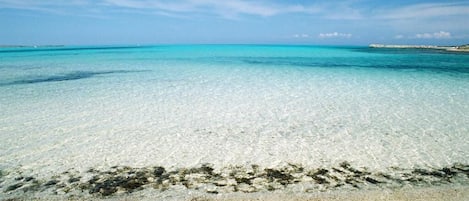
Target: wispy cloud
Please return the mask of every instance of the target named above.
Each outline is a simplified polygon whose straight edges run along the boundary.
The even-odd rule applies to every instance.
[[[460,15],[465,16],[469,16],[469,2],[463,3],[436,3],[414,4],[396,8],[380,9],[376,9],[374,13],[374,17],[380,19],[389,19],[393,20],[410,19],[419,19],[434,18],[446,16],[456,16]]]
[[[179,18],[191,18],[199,16],[219,17],[226,19],[234,19],[245,18],[246,16],[269,17],[290,14],[304,15],[306,20],[330,20],[359,20],[369,24],[376,23],[393,25],[388,21],[395,21],[397,25],[399,20],[404,21],[412,29],[415,24],[431,20],[457,16],[460,18],[469,17],[469,2],[429,3],[407,3],[397,6],[391,3],[382,3],[369,5],[364,1],[349,0],[339,1],[295,1],[261,0],[257,1],[251,0],[0,0],[0,8],[31,10],[63,15],[98,16],[112,16],[120,11],[130,13],[155,15]],[[324,34],[323,38],[338,36]],[[446,29],[444,20],[440,29]]]
[[[5,0],[0,0],[0,8],[16,9],[25,10],[37,11],[48,12],[57,12],[53,9],[47,8],[49,6],[45,6],[48,5],[44,2],[40,3],[41,2],[31,1],[25,1]]]
[[[334,32],[330,33],[321,33],[317,36],[320,38],[351,38],[352,36],[352,34],[348,33],[341,33],[337,32]]]
[[[85,12],[90,8],[94,8],[98,7],[105,8],[120,8],[140,10],[146,11],[150,13],[165,13],[171,15],[198,13],[201,14],[214,14],[218,16],[229,18],[245,15],[250,15],[266,17],[291,13],[315,15],[317,17],[325,19],[340,20],[383,19],[395,20],[402,19],[410,19],[433,18],[445,16],[469,16],[469,2],[464,2],[409,4],[402,6],[378,6],[372,9],[368,5],[354,1],[329,1],[299,2],[293,3],[286,1],[263,1],[241,0],[174,0],[170,1],[166,0],[67,0],[0,0],[0,8],[26,9],[29,10],[40,10],[46,12],[55,12],[65,8],[78,7],[83,9],[75,12]]]
[[[49,13],[57,15],[70,15],[87,17],[98,18],[106,18],[99,14],[101,13],[96,11],[100,9],[90,0],[68,0],[70,1],[46,0],[39,1],[33,0],[0,0],[0,9],[4,8],[9,9],[16,9],[20,10],[33,11],[45,13]]]
[[[80,7],[81,9],[74,12],[88,12],[90,8],[94,8],[133,9],[137,12],[157,13],[163,13],[168,16],[186,14],[206,14],[219,16],[225,18],[235,18],[244,15],[249,15],[267,17],[278,15],[295,13],[298,14],[316,14],[321,17],[331,19],[347,19],[356,18],[360,15],[356,11],[341,3],[294,3],[274,1],[229,0],[175,0],[171,1],[163,0],[73,0],[66,1],[55,0],[44,0],[40,1],[34,0],[0,0],[0,8],[7,8],[29,10],[34,10],[46,12],[57,12],[61,10],[73,7]]]
[[[449,39],[454,38],[450,32],[444,31],[438,31],[440,32],[428,33],[419,33],[409,36],[405,36],[401,34],[395,36],[394,38],[397,39],[436,39]],[[460,38],[459,36],[458,38]]]
[[[220,0],[189,0],[161,1],[139,0],[104,0],[104,5],[138,9],[152,9],[166,12],[189,13],[211,13],[228,18],[232,18],[241,15],[251,15],[267,17],[287,13],[296,13],[301,12],[303,13],[314,12],[317,10],[312,7],[306,7],[302,5],[280,4],[270,2],[260,1],[232,0],[218,1]]]
[[[441,32],[429,33],[420,33],[415,35],[416,38],[427,39],[446,39],[451,38],[451,34],[450,32],[440,31]]]

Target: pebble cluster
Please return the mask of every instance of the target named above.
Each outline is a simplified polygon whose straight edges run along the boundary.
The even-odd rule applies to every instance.
[[[233,192],[243,192],[247,193],[265,191],[273,191],[288,188],[296,185],[301,186],[302,192],[314,192],[339,189],[396,188],[408,185],[419,186],[442,185],[452,183],[469,184],[469,165],[457,164],[447,167],[436,169],[429,168],[425,169],[421,168],[412,169],[392,168],[384,172],[372,172],[364,168],[354,168],[348,162],[344,162],[335,167],[311,169],[295,164],[289,164],[279,168],[261,168],[256,165],[248,166],[231,166],[215,170],[211,164],[204,164],[198,167],[190,168],[181,168],[169,171],[163,167],[134,168],[125,166],[115,166],[105,170],[91,169],[84,173],[73,171],[68,171],[46,180],[15,173],[11,173],[14,177],[12,181],[6,182],[11,177],[10,173],[0,170],[0,185],[1,193],[7,194],[17,192],[39,192],[50,191],[55,194],[67,194],[71,191],[100,196],[107,196],[132,193],[147,188],[157,189],[163,191],[177,185],[187,188],[213,194]],[[79,175],[89,175],[84,177]]]

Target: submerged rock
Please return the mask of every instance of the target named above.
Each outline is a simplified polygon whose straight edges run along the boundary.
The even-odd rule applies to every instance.
[[[5,192],[12,191],[17,189],[23,186],[23,183],[18,183],[11,185],[6,188]]]

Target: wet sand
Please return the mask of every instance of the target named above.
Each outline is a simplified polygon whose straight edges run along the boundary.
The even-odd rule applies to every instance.
[[[469,186],[460,186],[456,187],[443,187],[407,188],[395,190],[384,189],[378,190],[352,191],[337,191],[309,194],[291,194],[282,192],[264,193],[233,193],[218,195],[199,195],[191,196],[187,195],[170,198],[159,199],[152,196],[144,196],[140,194],[130,194],[129,196],[100,198],[96,197],[78,198],[50,197],[44,198],[22,198],[0,199],[1,200],[17,201],[28,200],[36,200],[40,201],[45,200],[107,200],[111,201],[158,200],[210,201],[372,201],[433,201],[465,201],[469,200]]]
[[[412,189],[388,190],[359,191],[353,192],[343,192],[323,193],[311,195],[303,194],[279,194],[275,193],[267,194],[255,194],[235,195],[231,195],[216,197],[202,197],[191,199],[199,201],[206,200],[215,200],[232,201],[236,200],[249,201],[253,200],[260,201],[264,200],[277,201],[283,200],[288,201],[344,201],[346,200],[351,201],[374,200],[391,201],[438,201],[442,200],[449,201],[464,201],[469,200],[469,186],[462,186],[460,187],[447,187],[431,188],[433,187],[426,188]]]

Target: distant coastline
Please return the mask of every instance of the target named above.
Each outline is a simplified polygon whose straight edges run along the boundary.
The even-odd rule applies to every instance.
[[[374,43],[369,45],[370,48],[377,48],[398,49],[428,49],[439,50],[455,52],[469,52],[469,44],[462,45],[456,46],[447,46],[425,45],[406,45],[384,44],[378,44]],[[0,49],[3,48],[38,48],[57,47],[65,47],[65,45],[0,45]]]
[[[404,49],[428,49],[441,50],[457,52],[469,52],[469,44],[457,46],[445,46],[425,45],[394,45],[376,44],[370,44],[369,47],[372,48],[377,48]]]
[[[0,48],[33,48],[50,47],[64,47],[64,45],[0,45]]]

